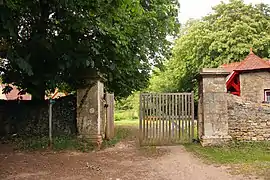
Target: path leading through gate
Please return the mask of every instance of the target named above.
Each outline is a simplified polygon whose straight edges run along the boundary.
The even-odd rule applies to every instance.
[[[180,143],[191,142],[194,137],[194,130],[195,126],[194,119],[194,96],[193,92],[189,93],[142,93],[140,96],[140,145],[163,145],[167,144]]]

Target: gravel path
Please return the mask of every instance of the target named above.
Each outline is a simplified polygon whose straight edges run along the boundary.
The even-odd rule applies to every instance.
[[[241,176],[233,176],[228,173],[224,167],[215,167],[212,165],[206,165],[186,151],[183,147],[179,146],[177,147],[168,147],[171,151],[170,153],[160,158],[152,163],[152,167],[158,172],[155,176],[159,177],[159,179],[178,180],[237,180],[254,179]]]
[[[47,152],[41,153],[16,153],[4,152],[0,153],[0,180],[52,180],[135,180],[139,179],[140,180],[237,180],[256,179],[240,176],[231,176],[224,167],[215,167],[211,165],[206,165],[189,153],[181,146],[173,146],[154,149],[154,154],[151,149],[149,150],[139,150],[130,142],[121,143],[114,147],[99,152],[83,153],[66,152],[58,153]]]

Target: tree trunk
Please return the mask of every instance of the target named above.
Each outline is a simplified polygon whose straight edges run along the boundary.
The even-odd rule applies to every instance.
[[[38,87],[36,88],[35,89],[31,94],[32,96],[32,100],[45,100],[45,88]]]
[[[32,100],[45,100],[45,89],[43,92],[35,93],[37,94],[32,94]]]

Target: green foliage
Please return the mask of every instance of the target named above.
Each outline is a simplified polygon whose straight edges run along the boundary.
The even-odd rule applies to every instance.
[[[131,95],[126,98],[119,99],[116,104],[116,109],[119,110],[125,110],[132,109],[138,112],[139,108],[139,104],[140,92],[135,92],[131,94]]]
[[[266,58],[270,58],[270,6],[265,4],[261,4],[254,6],[245,4],[240,0],[230,0],[228,4],[222,3],[213,8],[213,12],[200,20],[191,20],[181,29],[180,36],[176,41],[172,53],[173,55],[171,59],[165,63],[165,70],[163,71],[156,70],[156,71],[150,81],[149,91],[168,92],[197,91],[198,85],[197,77],[201,68],[206,67],[217,67],[222,64],[240,61],[244,59],[248,54],[251,47],[257,55]]]
[[[13,83],[34,96],[32,97],[43,98],[45,90],[54,90],[58,85],[72,90],[84,84],[80,79],[82,76],[99,73],[103,75],[106,80],[106,87],[108,91],[114,92],[117,97],[126,97],[131,94],[134,90],[139,90],[147,86],[149,77],[149,73],[152,65],[158,66],[164,57],[169,57],[170,42],[165,39],[169,35],[175,36],[178,32],[177,11],[178,1],[174,0],[159,0],[155,1],[137,0],[117,0],[113,1],[97,0],[60,0],[43,1],[21,0],[7,0],[0,7],[0,52],[4,51],[4,57],[8,58],[8,63],[4,69],[3,79],[4,83]]]
[[[137,120],[138,122],[139,116],[139,100],[140,92],[136,92],[125,98],[119,99],[116,103],[115,120],[116,121],[132,121]]]

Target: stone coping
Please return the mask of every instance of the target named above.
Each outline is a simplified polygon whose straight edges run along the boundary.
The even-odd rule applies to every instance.
[[[225,70],[226,69],[220,68],[203,68],[200,73],[200,75],[229,75],[230,73]]]

